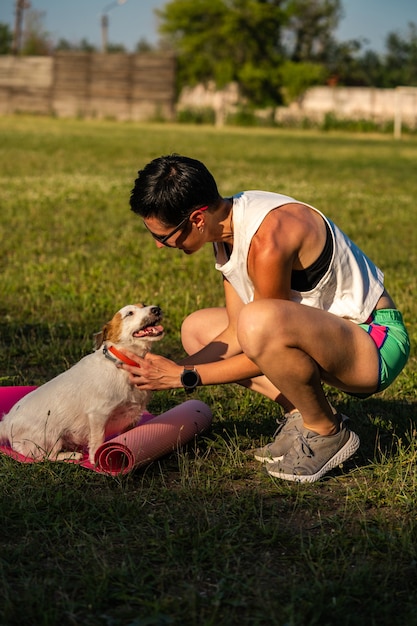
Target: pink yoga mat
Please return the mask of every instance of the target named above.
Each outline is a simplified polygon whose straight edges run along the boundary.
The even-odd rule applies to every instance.
[[[209,428],[212,420],[212,414],[210,408],[204,403],[198,400],[189,400],[158,416],[154,416],[148,413],[143,414],[139,425],[103,443],[97,451],[95,457],[95,466],[88,461],[88,451],[84,451],[84,457],[79,461],[67,461],[101,473],[105,473],[113,475],[125,474],[179,448]],[[0,420],[18,400],[37,387],[0,387]],[[32,458],[25,457],[16,452],[8,445],[0,445],[0,452],[5,454],[21,462],[34,462]]]

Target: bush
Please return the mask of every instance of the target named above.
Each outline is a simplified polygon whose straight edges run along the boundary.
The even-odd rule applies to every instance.
[[[260,112],[247,107],[242,107],[234,113],[228,113],[226,120],[226,124],[230,126],[253,127],[276,127],[276,123],[274,119],[274,113],[273,108],[271,111],[264,115]]]
[[[177,112],[177,120],[179,123],[192,124],[203,124],[214,125],[215,123],[216,117],[214,109],[210,107],[188,107],[190,108],[185,108]]]
[[[312,86],[317,85],[324,84],[327,76],[327,72],[323,66],[315,63],[307,62],[299,62],[295,63],[291,61],[287,61],[282,64],[280,69],[282,84],[281,90],[285,104],[289,104],[298,99]]]
[[[360,132],[364,133],[369,132],[375,132],[391,134],[393,133],[393,121],[377,121],[361,118],[356,119],[338,118],[334,113],[330,112],[325,115],[325,116],[320,128],[325,131],[336,130],[343,130],[351,132]],[[402,132],[410,134],[415,134],[417,130],[403,124],[402,128]]]

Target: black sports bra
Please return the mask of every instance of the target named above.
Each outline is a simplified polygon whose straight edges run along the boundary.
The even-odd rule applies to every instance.
[[[326,230],[326,241],[323,249],[316,261],[307,268],[300,270],[292,270],[291,277],[291,289],[302,292],[310,291],[316,286],[327,271],[331,261],[333,253],[333,239],[330,228],[325,220]],[[230,245],[223,242],[223,252],[225,256],[225,262],[230,259],[232,249]],[[213,245],[216,258],[221,243],[214,243]]]
[[[333,254],[333,239],[330,228],[327,222],[325,220],[326,230],[326,241],[323,250],[315,262],[307,268],[300,270],[292,270],[291,277],[291,289],[301,292],[309,291],[317,285],[328,270]]]

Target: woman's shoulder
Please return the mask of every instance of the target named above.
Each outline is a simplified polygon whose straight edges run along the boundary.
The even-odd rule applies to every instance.
[[[284,204],[298,202],[294,198],[287,195],[275,192],[259,190],[248,190],[237,193],[233,197],[233,203],[238,205],[241,204],[249,204],[253,205],[260,204],[268,206],[273,208]]]

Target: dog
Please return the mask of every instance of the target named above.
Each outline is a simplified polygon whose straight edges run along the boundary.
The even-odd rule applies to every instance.
[[[152,343],[161,339],[165,332],[160,324],[162,312],[159,306],[146,306],[141,304],[123,306],[94,338],[95,351],[84,357],[69,369],[31,392],[18,401],[0,422],[0,441],[8,441],[13,450],[33,460],[56,460],[81,459],[83,455],[79,448],[88,448],[90,462],[94,465],[96,449],[110,436],[123,432],[138,423],[150,398],[150,392],[138,389],[129,380],[129,374],[118,366],[123,362],[133,364],[120,350],[126,349],[135,354],[142,357],[149,351]]]

